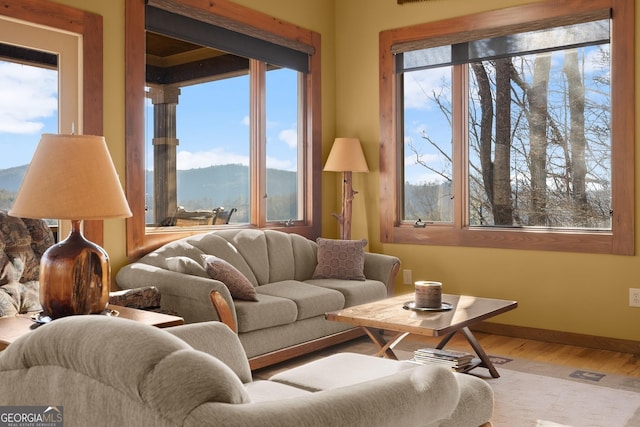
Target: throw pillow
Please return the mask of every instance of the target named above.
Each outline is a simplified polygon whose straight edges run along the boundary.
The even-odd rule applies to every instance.
[[[212,255],[202,255],[205,265],[205,269],[211,278],[223,282],[229,290],[232,297],[238,299],[252,301],[258,301],[255,288],[245,276],[232,265],[225,260]]]
[[[319,238],[316,241],[318,245],[317,256],[317,265],[312,278],[317,279],[365,280],[364,271],[364,248],[367,244],[367,240],[338,240]]]

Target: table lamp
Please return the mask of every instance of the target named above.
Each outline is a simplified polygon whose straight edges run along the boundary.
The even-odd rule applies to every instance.
[[[37,218],[53,218],[71,221],[71,232],[65,240],[50,247],[41,258],[39,281],[40,302],[43,309],[42,315],[53,319],[70,315],[100,313],[106,309],[111,283],[111,272],[108,256],[103,248],[85,239],[82,233],[82,221],[112,218],[124,218],[132,215],[103,136],[43,134],[9,214],[16,217]]]
[[[369,172],[368,166],[358,138],[336,138],[326,162],[323,170],[328,171],[343,172],[342,213],[339,215],[334,213],[333,216],[337,219],[340,224],[340,231],[341,239],[350,240],[351,234],[352,201],[357,193],[352,187],[352,172]]]

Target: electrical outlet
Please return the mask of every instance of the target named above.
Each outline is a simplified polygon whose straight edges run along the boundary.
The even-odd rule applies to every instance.
[[[403,281],[405,285],[410,285],[413,283],[412,280],[412,270],[406,269],[404,270],[403,271]]]
[[[634,307],[640,307],[640,289],[638,288],[629,288],[629,306]]]

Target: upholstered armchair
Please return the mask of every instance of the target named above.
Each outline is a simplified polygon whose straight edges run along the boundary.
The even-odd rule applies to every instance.
[[[40,259],[44,253],[55,241],[52,231],[45,221],[38,219],[19,218],[8,215],[6,210],[0,210],[0,317],[41,310],[39,299],[39,280]],[[160,295],[156,288],[150,287],[122,291],[112,292],[109,303],[136,308],[154,308],[160,306]]]

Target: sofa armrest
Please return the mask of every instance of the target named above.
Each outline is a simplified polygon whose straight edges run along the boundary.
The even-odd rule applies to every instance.
[[[246,353],[236,333],[229,328],[224,323],[214,321],[189,324],[166,328],[164,330],[176,336],[184,341],[195,349],[206,353],[219,359],[233,370],[243,383],[247,383],[252,381],[252,374],[249,365]]]
[[[233,315],[233,311],[221,293],[217,291],[213,290],[210,294],[210,298],[216,312],[221,322],[225,324],[233,331],[237,333],[237,326]]]
[[[400,260],[394,256],[384,254],[365,252],[364,274],[367,279],[372,279],[382,281],[387,287],[387,297],[394,296],[395,280],[400,268]]]
[[[295,398],[281,399],[274,395],[274,401],[236,405],[225,405],[217,403],[206,403],[193,410],[185,421],[183,426],[222,425],[229,427],[241,427],[254,425],[286,427],[311,426],[324,426],[345,427],[350,426],[385,427],[395,425],[415,426],[420,425],[438,425],[438,420],[448,419],[458,404],[460,393],[457,382],[449,370],[440,366],[420,366],[416,368],[374,380],[335,389],[313,393]]]
[[[185,319],[185,323],[205,322],[219,319],[210,299],[210,292],[218,291],[230,307],[233,320],[238,323],[232,298],[227,287],[221,282],[213,279],[181,273],[142,263],[133,263],[121,268],[116,277],[116,282],[121,289],[129,289],[147,286],[155,286],[162,294],[161,305],[162,309],[177,313]]]

